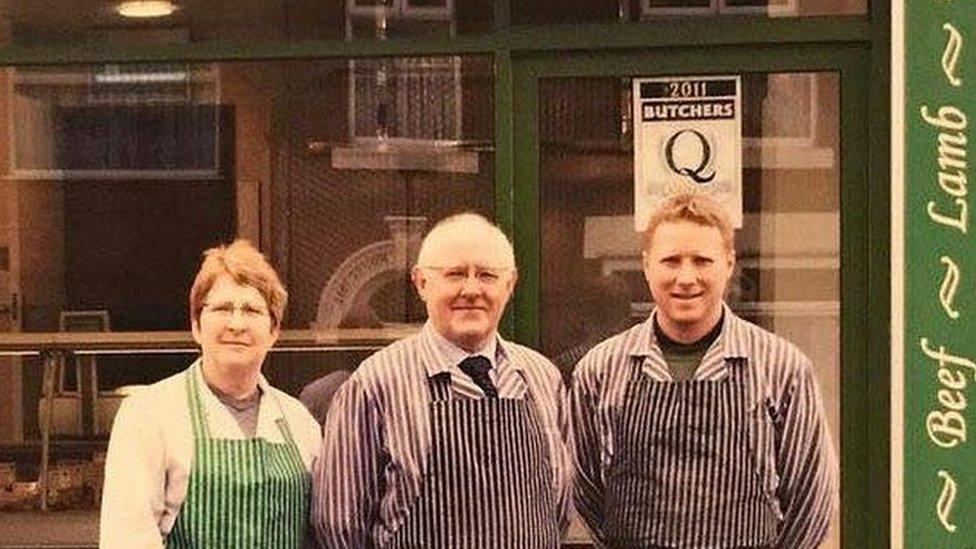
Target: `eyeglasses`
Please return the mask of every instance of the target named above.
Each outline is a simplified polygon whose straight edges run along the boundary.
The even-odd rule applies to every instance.
[[[211,304],[204,303],[203,310],[208,313],[222,319],[230,319],[236,311],[240,311],[242,317],[248,320],[256,320],[269,315],[269,311],[264,307],[245,302],[239,305],[229,301]]]
[[[440,276],[447,284],[461,286],[469,277],[473,276],[477,282],[483,286],[488,287],[496,286],[506,279],[506,275],[512,270],[509,268],[498,268],[475,266],[470,267],[464,266],[446,267],[430,266],[426,266],[421,268],[437,272]]]

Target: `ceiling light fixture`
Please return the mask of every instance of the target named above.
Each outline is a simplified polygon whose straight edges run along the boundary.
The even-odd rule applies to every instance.
[[[177,10],[176,4],[169,0],[131,0],[118,3],[115,9],[121,16],[132,18],[149,18],[162,17],[170,15]]]

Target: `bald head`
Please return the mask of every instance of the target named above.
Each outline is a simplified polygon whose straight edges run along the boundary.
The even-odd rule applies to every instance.
[[[455,264],[460,260],[477,258],[479,266],[510,269],[515,267],[514,251],[511,243],[499,228],[480,214],[467,212],[448,217],[438,222],[423,240],[417,259],[417,267],[441,267]]]
[[[446,218],[437,224],[424,239],[412,275],[415,286],[427,309],[429,321],[435,330],[452,343],[471,353],[481,350],[495,334],[502,314],[511,296],[517,278],[512,245],[499,228],[482,216],[474,213],[465,213]]]

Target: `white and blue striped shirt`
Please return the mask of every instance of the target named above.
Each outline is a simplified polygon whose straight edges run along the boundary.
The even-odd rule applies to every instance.
[[[754,430],[757,470],[771,496],[778,504],[781,520],[776,548],[814,548],[825,538],[832,510],[837,502],[837,464],[812,363],[802,352],[791,343],[738,317],[726,306],[721,334],[707,351],[692,378],[698,380],[719,380],[728,376],[727,359],[747,359],[748,367],[757,369],[754,386],[747,388],[753,401],[765,405],[764,420],[747,427]],[[604,531],[606,475],[615,457],[614,433],[629,383],[637,371],[634,360],[641,361],[640,373],[658,382],[673,381],[654,334],[653,313],[648,320],[597,345],[578,364],[574,373],[571,394],[577,473],[574,494],[576,508],[598,541],[605,541],[608,533]]]
[[[419,334],[394,343],[366,359],[338,391],[325,424],[325,436],[313,474],[312,521],[320,544],[327,547],[385,546],[403,522],[414,499],[420,492],[431,445],[430,403],[431,396],[429,380],[438,375],[450,375],[451,393],[454,398],[484,398],[484,393],[457,365],[469,354],[447,342],[428,322]],[[530,395],[549,444],[553,487],[561,499],[563,514],[567,513],[573,469],[567,395],[560,373],[545,357],[532,350],[497,337],[484,350],[494,362],[491,374],[500,398],[523,399]],[[568,517],[563,516],[559,522],[564,525]]]

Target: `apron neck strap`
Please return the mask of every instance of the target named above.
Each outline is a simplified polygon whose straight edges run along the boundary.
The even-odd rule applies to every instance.
[[[199,361],[186,372],[186,388],[192,427],[194,438],[210,438],[210,432],[205,411],[201,399],[198,377],[201,367]]]
[[[451,385],[452,381],[450,372],[442,372],[428,378],[427,383],[432,401],[437,402],[450,400],[451,392]]]
[[[198,373],[201,366],[198,362],[186,372],[186,389],[194,438],[211,438],[208,418],[201,394],[200,383],[198,377]],[[273,400],[279,411],[280,417],[276,418],[275,423],[284,440],[290,445],[297,447],[297,443],[285,417],[284,412],[279,400],[273,395],[269,395],[265,392],[262,396],[263,404],[267,404],[269,400]],[[265,399],[268,395],[272,399]]]
[[[745,370],[748,365],[748,357],[727,357],[723,359],[725,368],[728,370],[727,376],[730,378],[744,375]],[[632,373],[633,379],[638,379],[642,373],[645,360],[648,360],[648,357],[642,356],[632,356],[631,361]],[[667,367],[670,375],[670,366],[665,360],[664,365]],[[694,381],[694,376],[689,380]]]

